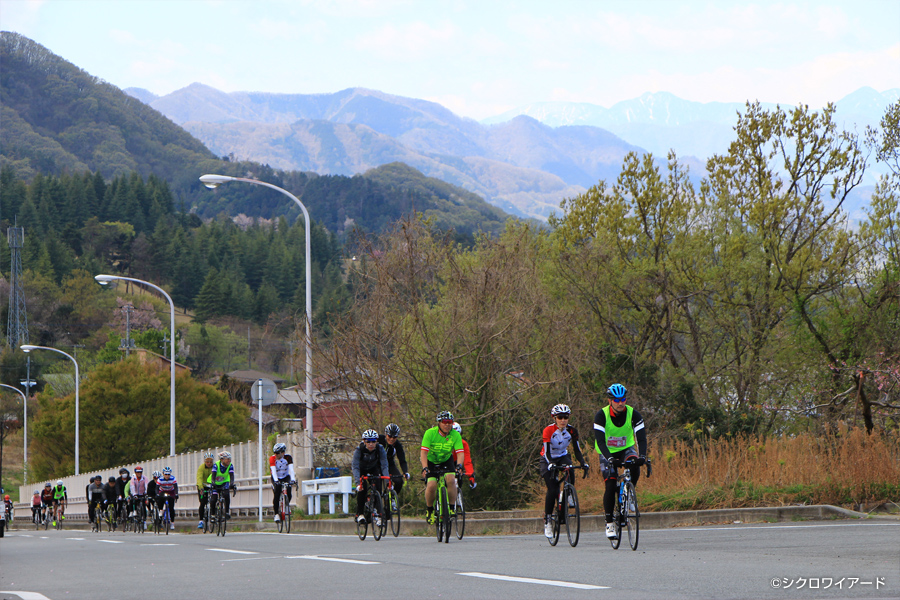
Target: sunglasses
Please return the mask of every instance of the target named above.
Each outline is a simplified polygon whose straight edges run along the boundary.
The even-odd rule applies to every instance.
[[[365,440],[365,443],[369,444],[373,444],[377,443],[378,440],[376,439],[369,439]]]
[[[622,403],[626,402],[626,398],[616,399],[614,398],[610,400],[615,403]]]
[[[451,424],[455,421],[449,420],[441,420],[443,421],[439,421],[443,424]]]
[[[568,415],[556,415],[556,419],[563,420],[567,420],[571,417]]]

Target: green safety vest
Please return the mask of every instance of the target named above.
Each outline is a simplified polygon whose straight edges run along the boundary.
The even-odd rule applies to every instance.
[[[58,500],[63,499],[66,495],[66,490],[65,486],[54,486],[53,491],[53,497]]]
[[[625,424],[619,428],[612,423],[609,404],[602,409],[606,419],[605,428],[607,447],[610,452],[614,454],[622,451],[630,447],[634,446],[635,442],[634,430],[632,424],[632,419],[633,407],[629,405],[626,406],[626,417]],[[595,439],[595,449],[598,454],[601,452]]]

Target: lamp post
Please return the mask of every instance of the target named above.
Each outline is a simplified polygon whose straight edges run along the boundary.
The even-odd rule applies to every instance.
[[[20,347],[26,354],[34,350],[48,350],[62,354],[72,360],[75,366],[75,475],[80,475],[79,448],[79,426],[80,386],[80,373],[78,364],[74,357],[63,351],[55,348],[42,346],[30,345],[21,345]]]
[[[120,280],[133,282],[146,285],[160,292],[166,299],[170,308],[170,419],[170,456],[175,456],[175,315],[174,304],[168,293],[160,287],[144,280],[121,276],[100,274],[95,276],[95,280],[101,285],[106,285],[113,281]]]
[[[307,454],[308,465],[311,471],[313,467],[313,438],[312,384],[311,331],[312,314],[311,303],[311,253],[310,220],[308,212],[304,204],[294,195],[280,187],[261,181],[252,179],[210,174],[205,174],[198,179],[208,188],[213,189],[222,184],[234,181],[242,182],[271,188],[289,197],[301,208],[305,221],[305,255],[306,259],[305,272],[306,281],[305,292],[306,316],[306,424],[308,449]]]
[[[21,395],[23,400],[24,412],[23,416],[24,436],[23,463],[23,483],[28,484],[27,475],[27,449],[28,445],[27,434],[27,396],[19,389],[9,385],[0,383],[0,387],[11,389]]]

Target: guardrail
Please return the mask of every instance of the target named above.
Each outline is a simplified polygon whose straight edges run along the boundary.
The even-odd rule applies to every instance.
[[[308,515],[321,514],[321,497],[327,495],[329,499],[329,514],[335,514],[335,494],[342,494],[343,498],[342,506],[344,515],[349,513],[349,497],[352,487],[352,477],[348,476],[330,478],[312,479],[301,482],[302,495],[307,497],[308,507]]]

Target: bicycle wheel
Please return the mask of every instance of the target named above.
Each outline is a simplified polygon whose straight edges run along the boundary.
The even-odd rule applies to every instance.
[[[441,505],[442,513],[441,518],[443,525],[443,530],[444,543],[449,543],[451,532],[451,526],[449,500],[447,488],[443,486],[441,497]]]
[[[616,537],[609,540],[613,549],[618,549],[621,542],[621,508],[618,497],[618,492],[617,494],[613,512],[613,521]]]
[[[438,496],[436,504],[435,502],[433,517],[437,535],[437,540],[440,544],[443,540],[444,529],[443,512],[441,509],[442,499],[442,487],[439,482],[438,487]]]
[[[216,516],[216,536],[224,536],[226,532],[226,524],[224,502],[220,497],[217,507]]]
[[[285,499],[285,506],[283,519],[285,524],[285,532],[290,534],[291,524],[291,515],[292,509],[289,502]]]
[[[210,518],[212,498],[210,494],[207,492],[206,502],[201,512],[200,518],[203,524],[202,530],[204,534],[212,531],[212,525],[210,522]]]
[[[137,508],[135,517],[136,519],[135,526],[136,524],[136,531],[142,534],[145,532],[145,528],[146,526],[145,522],[146,518],[146,507],[141,500]]]
[[[457,496],[454,511],[454,517],[453,519],[456,536],[459,540],[463,539],[465,528],[465,514],[462,491],[458,488],[457,492]]]
[[[565,521],[568,540],[572,547],[577,546],[580,533],[580,509],[576,490],[572,484],[565,484],[565,496],[563,506],[566,516]]]
[[[283,530],[284,526],[285,512],[285,494],[282,492],[279,503],[279,508],[277,525],[277,529],[280,534]]]
[[[165,535],[168,535],[171,527],[171,523],[169,509],[168,504],[165,504],[163,509],[162,518],[162,525],[165,530]]]
[[[366,517],[361,521],[357,518],[356,522],[357,532],[358,536],[360,540],[365,540],[367,533],[367,528],[368,526]],[[367,501],[363,511],[363,516],[365,517],[369,511],[369,504]]]
[[[633,551],[636,551],[638,545],[639,531],[639,512],[635,489],[632,482],[626,482],[626,504],[624,512],[625,516],[625,522],[630,545]]]
[[[390,523],[391,531],[394,537],[398,537],[400,530],[400,514],[399,499],[396,491],[391,489],[386,492],[385,512]]]
[[[384,517],[384,508],[381,494],[377,493],[377,491],[373,491],[372,500],[373,505],[372,510],[373,536],[376,541],[380,540],[386,530],[387,524]]]

